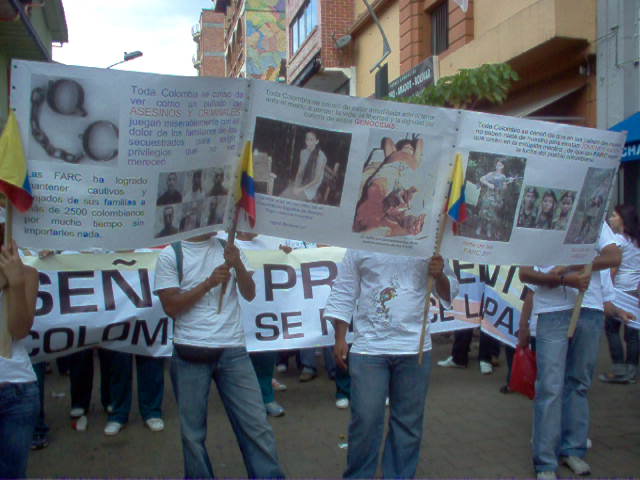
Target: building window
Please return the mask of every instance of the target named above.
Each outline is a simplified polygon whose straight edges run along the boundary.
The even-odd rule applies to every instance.
[[[290,25],[291,50],[292,54],[298,51],[301,46],[311,34],[318,24],[317,0],[308,0],[302,7]]]
[[[431,13],[431,25],[432,47],[432,54],[437,55],[446,50],[449,46],[448,39],[448,32],[449,28],[448,21],[448,1],[445,1],[436,7]]]

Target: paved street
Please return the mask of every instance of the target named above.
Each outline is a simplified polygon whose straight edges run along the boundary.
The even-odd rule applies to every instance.
[[[495,477],[531,478],[530,445],[532,402],[518,394],[504,395],[497,392],[507,374],[505,362],[490,376],[481,376],[477,366],[477,338],[471,354],[473,364],[467,369],[445,369],[435,366],[435,362],[448,356],[451,341],[442,337],[434,341],[432,381],[429,393],[423,447],[417,476],[430,478]],[[31,453],[28,473],[31,477],[180,477],[182,473],[182,458],[175,402],[167,376],[164,404],[166,427],[163,433],[151,433],[144,425],[137,410],[136,396],[129,424],[117,437],[106,437],[102,432],[107,416],[99,409],[98,390],[94,388],[93,409],[90,413],[88,432],[77,432],[71,429],[68,417],[69,404],[68,379],[55,373],[47,376],[46,395],[47,422],[51,428],[49,448]],[[284,417],[272,419],[282,463],[288,477],[339,478],[345,465],[346,450],[339,445],[345,442],[350,412],[337,410],[334,405],[334,386],[323,373],[310,383],[300,384],[295,371],[277,377],[289,386],[288,391],[276,394],[276,399],[288,410]],[[592,467],[592,477],[640,477],[640,385],[606,385],[596,381],[591,393],[593,447],[586,457]],[[217,395],[214,391],[210,400],[208,444],[216,475],[220,477],[242,477],[246,475],[236,442]],[[604,371],[609,365],[604,337],[598,372]],[[561,467],[559,477],[570,477],[570,471]]]

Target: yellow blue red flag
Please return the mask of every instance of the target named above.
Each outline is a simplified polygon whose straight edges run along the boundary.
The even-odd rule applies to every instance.
[[[236,186],[235,195],[236,207],[246,212],[251,228],[255,227],[256,216],[255,187],[252,148],[252,141],[246,141],[241,161],[241,174]]]
[[[464,176],[462,164],[462,155],[458,152],[456,155],[452,178],[452,182],[448,202],[448,215],[454,222],[454,231],[455,233],[457,223],[463,222],[468,219],[468,214],[465,199]]]
[[[0,138],[0,191],[4,193],[15,207],[22,212],[26,211],[31,207],[33,200],[28,175],[26,158],[20,134],[18,122],[14,112],[10,111],[7,122]]]

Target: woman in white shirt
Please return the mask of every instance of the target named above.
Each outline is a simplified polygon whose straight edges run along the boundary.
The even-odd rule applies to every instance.
[[[7,315],[8,332],[11,337],[11,356],[7,358],[0,356],[0,478],[22,478],[26,476],[27,459],[40,406],[39,393],[34,372],[27,352],[20,340],[28,335],[33,323],[38,285],[38,274],[36,270],[23,264],[19,256],[17,245],[13,242],[9,247],[3,246],[0,251],[0,308],[5,309],[4,302],[8,302]]]
[[[310,129],[305,135],[305,148],[300,151],[299,160],[297,171],[294,181],[281,193],[281,196],[291,199],[310,202],[314,201],[318,190],[324,177],[325,167],[327,163],[327,158],[320,148],[318,134]]]
[[[617,205],[608,221],[612,229],[616,233],[622,253],[622,260],[620,266],[611,272],[615,288],[634,296],[640,298],[638,287],[640,283],[640,220],[636,208],[631,205]],[[605,330],[613,366],[612,371],[598,376],[601,381],[609,383],[635,383],[638,371],[639,355],[639,331],[624,325],[624,340],[626,344],[626,355],[620,336],[620,329],[622,322],[617,317],[607,317],[605,321]]]

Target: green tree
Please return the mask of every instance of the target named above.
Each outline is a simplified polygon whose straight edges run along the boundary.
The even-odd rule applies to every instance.
[[[472,110],[481,102],[488,102],[496,104],[502,103],[507,97],[508,92],[513,82],[519,80],[518,74],[507,63],[485,64],[477,68],[469,69],[462,69],[456,74],[439,79],[437,83],[428,87],[418,95],[404,98],[397,98],[391,99],[399,102],[406,103],[457,108]]]

